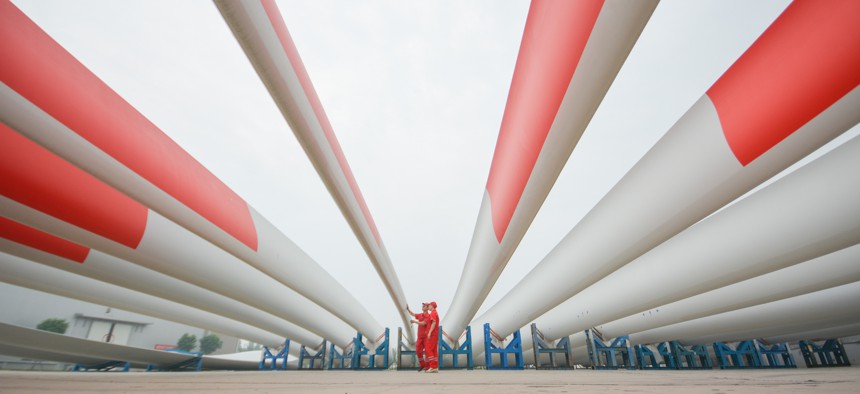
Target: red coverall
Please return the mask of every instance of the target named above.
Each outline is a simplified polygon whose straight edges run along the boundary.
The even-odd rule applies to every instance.
[[[425,351],[426,336],[426,331],[429,325],[428,314],[423,312],[419,313],[413,314],[417,321],[421,322],[425,322],[428,324],[418,324],[415,350],[419,363],[420,369],[428,369]]]
[[[429,334],[426,341],[426,348],[425,352],[427,359],[427,369],[438,369],[439,364],[438,355],[439,325],[440,323],[438,314],[435,310],[431,310],[427,319],[427,329],[433,328]]]

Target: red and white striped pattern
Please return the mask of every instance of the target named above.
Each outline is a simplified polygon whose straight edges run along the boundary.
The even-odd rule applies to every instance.
[[[271,313],[338,344],[347,344],[354,333],[345,323],[313,302],[212,244],[114,190],[91,175],[61,159],[49,151],[0,124],[0,156],[5,157],[1,165],[5,181],[0,186],[0,215],[79,244],[92,248],[204,288]],[[126,211],[112,209],[113,199],[124,201],[134,214],[141,211],[147,221],[133,249],[118,242],[114,233],[101,234],[92,232],[84,227],[88,222],[79,217],[80,213],[109,222],[116,228],[129,228],[135,221],[125,219]]]
[[[530,225],[657,4],[657,0],[632,2],[609,0],[570,1],[566,2],[535,0],[530,8],[486,188],[469,252],[456,294],[442,324],[451,336],[458,337],[473,317],[496,281]]]
[[[490,321],[497,332],[506,335],[541,315],[740,196],[860,122],[860,50],[859,2],[847,0],[830,2],[799,1],[790,5],[783,13],[714,85],[534,269],[492,308],[473,322],[473,327]],[[754,96],[758,101],[739,108],[732,102]]]
[[[366,336],[374,338],[382,332],[382,327],[352,295],[318,264],[166,135],[114,92],[9,2],[2,0],[0,4],[0,78],[0,121],[53,152],[129,197],[125,208],[97,200],[96,205],[108,205],[124,213],[121,223],[109,223],[88,213],[78,218],[81,227],[131,248],[144,240],[144,233],[152,233],[152,213],[156,212],[225,250],[328,310]],[[63,207],[42,207],[53,212]],[[166,241],[175,234],[163,233]],[[173,244],[174,249],[183,249],[183,245]]]
[[[855,259],[860,240],[860,181],[855,172],[860,163],[860,136],[855,138],[766,187],[692,226],[578,293],[538,318],[538,325],[549,338],[559,337],[655,308],[667,313],[675,321],[692,319],[696,314],[725,312],[746,303],[765,302],[798,294],[811,286],[828,287],[835,281],[850,280],[858,275]],[[804,273],[803,265],[790,267],[798,263],[811,264],[809,270],[832,268],[833,272]],[[609,335],[625,335],[630,328],[613,329],[611,322],[608,326]],[[792,288],[784,290],[785,283],[792,283]],[[677,301],[679,305],[660,307]],[[655,287],[655,283],[672,284]],[[713,290],[715,294],[702,294]],[[754,284],[743,283],[750,279]],[[762,278],[752,278],[770,273]]]
[[[321,337],[283,319],[233,299],[143,267],[32,228],[0,216],[0,251],[15,256],[78,275],[125,288],[129,290],[168,300],[232,319],[280,335],[281,339],[277,343],[288,337],[293,341],[314,346],[322,341]]]
[[[245,1],[214,1],[245,52],[316,169],[372,263],[397,308],[405,326],[410,326],[406,298],[396,273],[365,201],[299,54],[274,0],[249,0]],[[412,339],[411,331],[406,334]]]

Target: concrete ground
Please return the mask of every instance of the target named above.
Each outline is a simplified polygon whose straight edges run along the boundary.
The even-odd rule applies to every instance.
[[[773,370],[634,371],[594,371],[590,370],[560,371],[533,370],[519,371],[443,371],[437,374],[425,374],[412,371],[286,371],[222,372],[171,372],[167,373],[123,372],[34,372],[0,371],[0,393],[209,393],[213,392],[236,393],[410,393],[589,393],[624,392],[647,393],[742,393],[746,392],[789,393],[860,393],[860,367],[844,368]]]

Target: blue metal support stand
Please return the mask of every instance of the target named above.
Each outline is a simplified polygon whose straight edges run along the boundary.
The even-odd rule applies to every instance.
[[[384,370],[388,369],[389,363],[389,329],[385,327],[385,331],[383,335],[384,339],[381,344],[378,345],[376,349],[372,351],[361,342],[362,335],[358,333],[354,340],[353,351],[352,369],[357,370]],[[361,361],[364,356],[368,357],[368,361],[367,366],[362,366]],[[381,357],[383,361],[381,366],[377,366],[377,357]]]
[[[608,346],[599,338],[599,333],[595,330],[585,330],[589,354],[592,361],[592,368],[597,370],[620,369],[635,369],[634,358],[634,353],[630,345],[629,336],[616,337]]]
[[[634,345],[635,354],[637,365],[639,369],[676,369],[676,365],[675,360],[665,342],[657,344],[657,350],[656,354],[648,345]],[[658,359],[658,355],[661,357]]]
[[[503,347],[496,346],[492,341],[491,329],[489,323],[484,323],[484,330],[485,358],[485,365],[488,370],[520,370],[524,369],[522,346],[520,331],[518,330],[513,334],[513,338],[507,346]],[[515,365],[511,366],[508,365],[508,355],[513,355],[515,359]],[[494,354],[499,355],[500,359],[499,365],[493,364],[492,359]]]
[[[841,341],[837,339],[826,339],[823,344],[819,344],[813,341],[809,341],[805,340],[799,341],[799,345],[804,361],[809,368],[828,367],[842,367],[851,365]]]
[[[415,349],[410,349],[407,344],[403,340],[403,331],[402,327],[398,327],[398,342],[397,365],[397,369],[400,370],[406,369],[403,364],[403,356],[411,356],[412,360],[412,367],[409,369],[415,369],[419,367],[419,361],[418,363],[417,353]]]
[[[104,372],[113,371],[128,372],[132,363],[125,361],[108,361],[103,363],[90,365],[86,364],[75,364],[72,370],[74,372],[87,372],[91,371]]]
[[[757,346],[754,340],[746,340],[738,343],[733,350],[729,345],[719,342],[712,343],[718,363],[720,369],[737,369],[762,368],[761,355]]]
[[[542,332],[537,328],[535,322],[530,325],[532,335],[535,364],[535,369],[572,369],[570,354],[570,337],[565,337],[560,339],[553,344],[547,343],[546,339]],[[549,359],[549,365],[542,365],[540,356],[544,354],[548,355]],[[555,355],[563,356],[565,361],[563,365],[557,365]]]
[[[760,341],[756,341],[761,354],[767,362],[761,366],[764,368],[795,368],[797,367],[793,356],[789,350],[788,343],[779,343],[768,346],[764,344]]]
[[[662,342],[657,345],[658,353],[662,356],[667,368],[674,369],[678,369],[680,364],[672,351],[671,346],[668,342]]]
[[[332,370],[348,370],[352,368],[354,357],[355,339],[347,348],[343,350],[343,353],[337,351],[334,343],[330,344],[330,350],[327,369]]]
[[[461,369],[465,368],[471,370],[473,369],[472,341],[471,332],[471,327],[467,325],[465,333],[467,339],[462,343],[455,343],[454,347],[449,346],[442,338],[446,336],[441,326],[439,328],[439,365],[440,369]],[[450,355],[452,359],[452,362],[450,366],[444,366],[444,355]],[[462,366],[459,364],[460,356],[466,356],[466,366]]]
[[[687,349],[676,340],[669,342],[669,344],[676,370],[677,369],[712,369],[712,363],[706,345],[694,345]]]
[[[261,360],[258,366],[259,370],[269,369],[272,370],[287,370],[287,361],[290,344],[290,340],[286,340],[282,349],[276,354],[272,354],[268,347],[264,347]],[[269,360],[271,361],[271,365],[267,368],[265,362]],[[283,360],[279,368],[278,364],[278,360]]]
[[[187,360],[168,366],[158,366],[154,364],[149,364],[146,370],[147,372],[154,371],[158,372],[167,371],[192,370],[198,372],[202,370],[202,365],[203,357],[201,352],[187,352],[176,349],[169,349],[164,351],[179,353],[193,356],[195,356]]]
[[[315,354],[308,353],[306,345],[302,345],[300,349],[299,359],[297,369],[301,370],[304,369],[312,369],[322,370],[325,365],[325,357],[327,349],[327,341],[324,339]],[[305,366],[305,361],[309,362],[306,368]],[[314,367],[317,361],[319,361],[318,366]]]

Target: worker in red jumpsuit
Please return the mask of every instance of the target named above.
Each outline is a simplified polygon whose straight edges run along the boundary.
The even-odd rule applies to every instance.
[[[427,336],[425,353],[427,358],[427,366],[426,373],[438,373],[439,361],[438,357],[439,325],[440,320],[436,309],[437,305],[435,301],[428,303],[428,310],[429,314],[427,318],[428,325],[427,328]]]
[[[427,369],[427,363],[425,351],[426,346],[425,345],[427,337],[427,329],[429,313],[428,312],[428,303],[422,303],[422,313],[413,313],[407,305],[407,311],[416,318],[410,321],[417,325],[417,336],[415,348],[416,354],[419,364],[418,372],[420,372]]]

